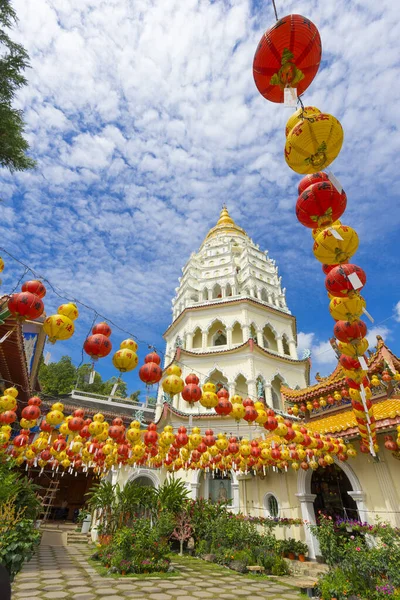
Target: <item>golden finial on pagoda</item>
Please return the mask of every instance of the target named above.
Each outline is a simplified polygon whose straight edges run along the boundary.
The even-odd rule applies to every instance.
[[[238,234],[246,236],[246,232],[242,228],[237,225],[229,214],[228,210],[225,204],[223,204],[217,224],[210,230],[206,238],[207,239],[214,235],[221,234]]]

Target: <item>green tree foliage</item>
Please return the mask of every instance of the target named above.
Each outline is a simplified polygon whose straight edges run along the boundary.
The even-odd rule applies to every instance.
[[[24,123],[21,111],[13,108],[12,104],[18,90],[27,83],[26,79],[23,74],[24,70],[29,66],[29,58],[27,53],[21,45],[12,41],[7,32],[17,20],[15,12],[11,5],[10,0],[0,0],[0,46],[1,50],[0,59],[0,166],[6,167],[12,171],[29,169],[35,167],[35,162],[25,154],[30,147],[23,136],[24,130]]]
[[[113,377],[106,381],[103,380],[100,374],[96,372],[93,384],[89,384],[89,377],[92,367],[91,363],[82,365],[78,368],[74,366],[69,356],[63,356],[58,362],[50,363],[47,365],[42,361],[39,371],[39,380],[44,393],[56,396],[60,396],[68,394],[74,389],[78,389],[87,392],[108,396],[111,392],[114,384],[116,383],[117,379]],[[127,383],[120,381],[115,395],[122,398],[127,398]]]

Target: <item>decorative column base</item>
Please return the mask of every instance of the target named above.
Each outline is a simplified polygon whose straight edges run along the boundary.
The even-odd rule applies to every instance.
[[[304,528],[305,536],[309,551],[308,553],[310,558],[314,559],[320,554],[320,550],[318,541],[312,533],[308,525],[309,524],[316,524],[314,508],[314,501],[316,497],[316,494],[306,493],[305,494],[297,493],[295,497],[299,498],[303,522],[305,520]]]

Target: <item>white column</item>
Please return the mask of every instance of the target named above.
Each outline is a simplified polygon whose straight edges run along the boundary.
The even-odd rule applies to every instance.
[[[277,336],[276,338],[278,351],[279,354],[284,354],[284,352],[282,338],[281,336]]]
[[[387,463],[379,456],[379,462],[375,462],[374,465],[377,478],[382,494],[388,514],[383,516],[383,518],[392,522],[395,526],[400,527],[400,514],[398,514],[399,506],[400,502],[397,494],[391,474],[387,466]]]
[[[232,328],[226,328],[227,340],[227,344],[228,348],[232,348]]]
[[[257,397],[256,381],[254,380],[247,380],[248,390],[249,397],[255,401]]]
[[[272,296],[272,294],[270,293],[267,294],[268,303],[271,304],[273,303]]]
[[[302,517],[303,521],[306,521],[311,524],[316,524],[315,517],[314,506],[313,504],[317,494],[306,494],[296,493],[295,496],[299,498]],[[309,558],[314,559],[320,554],[320,550],[318,542],[316,538],[312,534],[306,522],[304,528],[306,540],[309,550]]]
[[[235,473],[231,471],[231,482],[232,498],[232,502],[231,509],[232,507],[232,512],[236,513],[240,512],[240,499],[239,486],[239,482]]]
[[[233,382],[228,382],[229,393],[230,397],[234,395],[235,395],[235,383]]]
[[[348,495],[356,502],[360,520],[363,522],[368,522],[368,511],[365,503],[366,497],[366,493],[363,491],[357,490],[359,491],[347,491]]]
[[[191,483],[191,499],[196,500],[198,497],[200,487],[200,483],[198,482],[194,483]]]
[[[271,408],[273,407],[272,391],[272,387],[271,382],[265,382],[264,388],[265,392],[265,400],[267,405]]]
[[[202,348],[204,351],[207,347],[207,339],[208,335],[207,331],[202,331]]]
[[[243,341],[246,342],[250,337],[250,329],[248,325],[243,325],[242,329],[243,331]]]
[[[235,284],[232,284],[231,289],[232,287],[232,296],[236,296],[237,294],[237,289]]]
[[[298,359],[296,344],[295,340],[289,340],[289,346],[290,354],[291,358]]]
[[[261,347],[263,347],[263,331],[260,329],[258,329],[257,332],[257,344]]]
[[[224,298],[226,297],[226,286],[221,286],[221,297]]]
[[[254,288],[250,288],[250,295],[251,297],[255,297],[255,290]]]
[[[188,350],[192,350],[193,346],[193,333],[187,333],[186,336],[186,349]]]

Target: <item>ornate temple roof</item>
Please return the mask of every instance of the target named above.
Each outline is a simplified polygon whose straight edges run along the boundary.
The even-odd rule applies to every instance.
[[[320,378],[317,383],[302,389],[296,390],[282,386],[281,392],[285,400],[292,402],[305,402],[316,399],[323,395],[330,394],[337,390],[346,387],[344,370],[338,362],[333,372],[326,377]],[[377,342],[376,351],[368,357],[367,361],[368,367],[368,373],[371,375],[382,370],[385,362],[388,364],[393,371],[400,370],[400,359],[394,355],[390,349],[386,345],[382,337],[378,335]]]
[[[359,434],[357,422],[351,407],[326,417],[319,418],[310,420],[306,426],[313,431],[325,434],[329,433],[350,436]],[[400,397],[387,399],[374,403],[374,414],[377,424],[377,430],[391,428],[400,423]]]
[[[220,234],[231,234],[233,233],[242,235],[247,236],[246,232],[242,228],[237,225],[231,217],[225,205],[224,205],[221,211],[219,219],[216,225],[212,228],[211,228],[206,237],[206,241],[207,240],[215,235]]]

